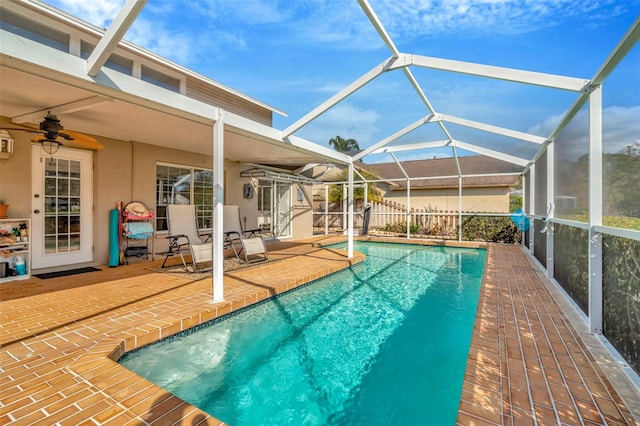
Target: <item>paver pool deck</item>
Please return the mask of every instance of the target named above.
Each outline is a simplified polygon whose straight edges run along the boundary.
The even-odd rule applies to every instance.
[[[348,260],[344,251],[318,247],[342,238],[318,237],[304,241],[272,244],[269,248],[271,262],[224,274],[224,302],[212,303],[212,278],[157,272],[161,259],[112,268],[104,267],[100,271],[44,280],[38,278],[2,284],[0,288],[0,424],[123,425],[220,425],[221,421],[186,403],[116,363],[123,353],[265,299],[349,266],[364,259],[360,253]],[[539,269],[527,257],[521,247],[489,244],[487,262],[457,422],[468,425],[585,424],[638,425],[632,413],[640,413],[640,398],[634,388],[614,387],[605,374],[607,358],[599,354],[589,335],[571,322]],[[622,374],[612,366],[608,374]],[[393,424],[393,419],[384,419],[386,424]]]

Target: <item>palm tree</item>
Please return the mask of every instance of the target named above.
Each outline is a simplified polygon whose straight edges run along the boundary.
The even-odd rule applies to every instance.
[[[376,201],[382,201],[383,198],[381,190],[376,186],[376,182],[369,182],[367,186],[367,199],[369,202]],[[343,194],[343,188],[342,184],[338,184],[334,185],[330,185],[329,194],[329,201],[338,201],[342,200]],[[372,173],[359,168],[358,171],[367,181],[372,180],[377,180],[380,178]],[[360,186],[354,188],[354,200],[360,200],[364,199],[364,187]],[[348,180],[348,170],[344,169],[340,174],[335,177],[335,180],[344,182]],[[354,183],[359,183],[363,181],[358,174],[354,174]]]
[[[339,136],[334,137],[329,140],[329,145],[339,152],[356,151],[360,150],[358,142],[354,139],[345,139]]]

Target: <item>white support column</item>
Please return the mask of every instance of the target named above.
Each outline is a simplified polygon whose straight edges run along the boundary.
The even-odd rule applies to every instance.
[[[353,242],[354,206],[354,187],[353,182],[354,168],[353,163],[349,163],[348,170],[348,258],[353,258],[354,245]]]
[[[555,209],[551,207],[549,215],[550,215],[547,219],[546,244],[546,252],[547,258],[546,264],[547,276],[551,278],[554,277],[554,226],[551,220],[555,214]],[[552,205],[552,207],[555,202],[554,159],[555,143],[550,143],[547,147],[547,200],[547,206]]]
[[[367,205],[368,201],[368,182],[366,179],[364,182],[364,205],[363,207]]]
[[[329,224],[329,185],[325,183],[325,210],[324,208],[325,215],[325,219],[324,224],[325,222],[325,235],[328,235],[329,231],[328,232]]]
[[[411,224],[411,183],[410,179],[407,179],[406,203],[406,221],[407,235],[407,239],[411,238],[410,230]]]
[[[219,108],[217,119],[213,127],[213,231],[212,235],[213,243],[213,268],[212,272],[213,290],[213,302],[219,302],[224,300],[223,273],[224,258],[223,247],[223,216],[224,194],[224,119],[223,110]]]
[[[526,188],[527,188],[528,181],[526,178],[525,174],[522,174],[522,210],[526,216],[526,214],[528,214],[527,210],[525,207],[526,203],[526,199],[528,192]],[[522,238],[521,245],[525,247],[525,234],[526,233],[522,232]]]
[[[593,334],[601,334],[603,325],[602,268],[602,235],[596,231],[594,227],[602,225],[602,116],[602,95],[601,86],[593,86],[589,98],[589,312],[589,332]]]
[[[535,196],[536,192],[535,187],[535,171],[536,167],[535,163],[531,165],[529,170],[530,174],[530,190],[529,203],[531,219],[530,223],[529,238],[529,251],[532,256],[534,253],[534,238],[536,230],[535,227],[535,220],[533,217],[535,214]]]
[[[348,230],[348,208],[347,204],[348,192],[348,183],[346,186],[343,182],[342,186],[343,188],[342,209],[342,222],[343,232],[345,231],[343,230]]]
[[[462,210],[463,206],[462,199],[463,194],[462,191],[462,177],[463,176],[459,175],[458,180],[458,224],[459,242],[463,241],[462,240]]]

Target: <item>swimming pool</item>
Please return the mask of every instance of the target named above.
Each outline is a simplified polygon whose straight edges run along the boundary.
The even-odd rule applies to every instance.
[[[368,255],[365,262],[208,325],[130,353],[121,359],[121,364],[214,416],[232,425],[371,424],[455,424],[485,258],[485,250],[394,244],[356,242],[355,249]]]

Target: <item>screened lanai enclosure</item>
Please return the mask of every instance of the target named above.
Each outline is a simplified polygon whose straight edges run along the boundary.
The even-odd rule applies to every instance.
[[[270,118],[262,123],[219,107],[141,81],[145,65],[136,63],[137,78],[105,67],[105,82],[93,80],[147,1],[128,0],[107,34],[93,27],[94,38],[101,40],[86,61],[80,57],[84,47],[76,33],[63,43],[62,52],[36,49],[31,53],[21,46],[30,38],[49,40],[59,33],[21,31],[19,23],[5,24],[2,53],[8,70],[5,74],[42,83],[52,69],[61,69],[55,86],[62,95],[88,94],[114,96],[118,102],[96,100],[115,117],[133,110],[151,124],[132,126],[133,118],[111,120],[128,129],[118,140],[140,139],[195,153],[205,150],[212,160],[207,170],[211,195],[210,219],[202,217],[203,225],[212,227],[214,264],[223,265],[223,218],[224,192],[237,177],[252,179],[256,190],[257,224],[270,237],[291,237],[293,209],[305,210],[311,187],[314,234],[346,234],[349,257],[353,257],[354,236],[361,234],[468,241],[477,240],[521,245],[572,301],[593,334],[599,335],[635,383],[640,384],[640,233],[640,17],[636,17],[606,58],[582,75],[562,75],[562,63],[551,73],[428,56],[400,50],[367,0],[357,2],[388,52],[371,69],[281,131],[273,126]],[[361,150],[342,154],[307,136],[307,129],[321,116],[348,98],[380,107],[380,120],[389,119],[397,131],[372,137],[373,143]],[[509,96],[538,114],[537,121],[524,122],[517,108],[498,114],[500,98]],[[113,123],[94,119],[97,114],[77,122],[95,134],[110,134]],[[213,302],[223,301],[223,268],[213,268]],[[22,86],[3,85],[14,94],[15,105],[24,103]],[[93,104],[93,96],[63,104],[70,109]],[[382,86],[397,89],[383,99],[370,89]],[[459,86],[441,85],[443,73],[458,78]],[[231,163],[244,167],[241,175],[224,176]],[[390,113],[400,109],[412,113],[406,123]],[[161,191],[158,213],[174,188],[166,185],[168,197]],[[568,53],[590,56],[588,42],[583,51]],[[157,126],[160,117],[169,117],[167,126]],[[44,7],[37,2],[25,2],[34,10]],[[40,54],[36,66],[30,63],[32,53]],[[524,52],[519,62],[529,65],[529,56]],[[65,50],[71,44],[78,57]],[[469,45],[475,56],[480,47]],[[403,2],[389,2],[400,9]],[[345,54],[345,62],[356,62]]]
[[[640,19],[636,20],[601,66],[590,78],[554,75],[406,54],[400,51],[368,4],[361,0],[360,4],[391,53],[390,57],[284,131],[291,134],[383,74],[394,72],[408,81],[424,111],[423,117],[361,151],[351,152],[353,162],[345,166],[342,173],[314,185],[314,230],[315,234],[376,235],[464,240],[481,240],[521,244],[575,304],[591,333],[600,334],[621,356],[621,364],[637,384],[640,363],[640,109],[631,107],[631,131],[621,123],[621,109],[611,101],[611,94],[632,85],[630,96],[637,94],[638,79]],[[532,96],[543,96],[550,91],[561,91],[571,97],[568,109],[547,128],[528,133],[450,115],[431,104],[428,91],[417,81],[434,71],[498,80],[503,84],[524,85]],[[431,159],[430,149],[440,153],[447,148],[451,160],[447,172],[433,171],[434,162],[403,160],[401,154],[418,152]],[[491,193],[477,189],[499,180],[508,188],[502,205],[482,203]],[[493,170],[480,172],[468,162],[472,155],[481,163],[498,162]],[[427,189],[437,194],[436,202],[427,203],[421,198]],[[375,173],[376,163],[387,160],[384,177]]]

